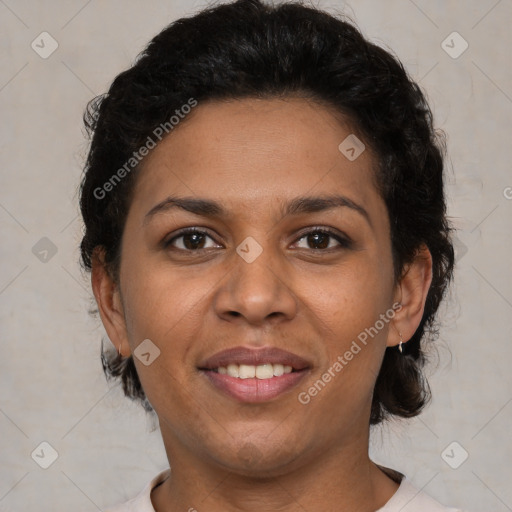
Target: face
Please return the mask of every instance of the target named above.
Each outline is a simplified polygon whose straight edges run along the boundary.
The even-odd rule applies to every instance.
[[[200,103],[184,121],[146,157],[138,179],[123,234],[119,288],[115,291],[122,319],[116,327],[108,326],[109,336],[121,342],[126,357],[146,339],[147,365],[133,356],[141,383],[159,418],[162,433],[168,452],[181,452],[237,472],[276,474],[283,468],[305,464],[348,444],[366,449],[372,392],[386,346],[400,341],[390,309],[400,296],[393,279],[389,221],[385,204],[376,189],[372,168],[376,162],[368,148],[352,161],[337,148],[353,132],[323,106],[299,98],[285,100],[255,100]],[[205,361],[223,350],[241,346],[251,349],[274,346],[300,356],[308,365],[300,372],[260,380],[246,393],[230,381],[227,392],[213,383],[228,377],[218,373],[212,378],[204,368]],[[165,200],[171,197],[217,202],[217,208],[180,207]],[[307,199],[341,197],[331,205]],[[269,380],[285,378],[291,387],[269,384]],[[182,233],[193,227],[197,233]]]

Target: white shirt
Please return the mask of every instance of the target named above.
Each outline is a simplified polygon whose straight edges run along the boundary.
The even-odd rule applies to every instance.
[[[405,475],[403,475],[398,489],[388,502],[376,512],[465,512],[460,509],[446,507],[422,491],[417,489]],[[152,489],[162,482],[170,476],[170,469],[166,469],[153,478],[142,490],[137,496],[124,503],[105,510],[105,512],[155,512],[150,496]]]

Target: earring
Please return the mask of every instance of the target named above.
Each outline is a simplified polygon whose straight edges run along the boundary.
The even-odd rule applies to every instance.
[[[402,345],[403,341],[402,335],[399,331],[400,338],[400,342],[398,348],[401,354],[402,353],[403,353]]]

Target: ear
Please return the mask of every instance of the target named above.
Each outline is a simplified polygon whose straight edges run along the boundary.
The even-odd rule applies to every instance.
[[[94,251],[92,257],[91,283],[101,319],[109,338],[117,349],[124,357],[128,357],[131,353],[128,341],[126,325],[124,313],[119,286],[113,279],[107,269],[104,258],[104,249],[98,246]]]
[[[405,344],[414,334],[420,323],[424,312],[426,298],[432,281],[432,257],[430,252],[424,243],[418,250],[412,262],[405,267],[404,271],[395,291],[395,301],[400,303],[402,307],[396,313],[393,319],[394,329],[389,329],[388,335],[387,346],[395,346],[399,344],[401,332]]]

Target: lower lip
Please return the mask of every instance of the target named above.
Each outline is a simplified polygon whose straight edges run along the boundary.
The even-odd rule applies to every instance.
[[[277,397],[283,393],[298,385],[308,372],[304,370],[297,371],[266,379],[251,378],[243,379],[232,377],[226,374],[220,374],[214,371],[201,370],[215,387],[238,401],[252,403],[265,402]]]

